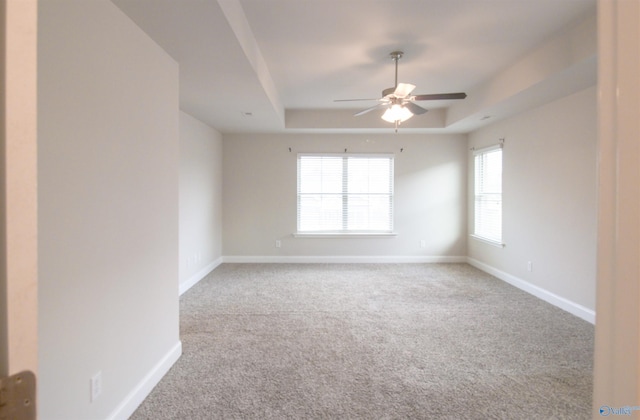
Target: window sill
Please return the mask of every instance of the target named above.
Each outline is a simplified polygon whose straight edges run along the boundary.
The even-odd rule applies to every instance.
[[[505,247],[505,244],[501,242],[496,241],[479,236],[472,234],[469,236],[479,241],[496,247],[503,248]]]
[[[394,237],[398,234],[394,232],[382,233],[375,233],[371,232],[361,233],[339,233],[333,232],[329,233],[311,232],[296,232],[291,235],[295,238],[323,238],[327,239],[342,238],[365,238],[388,237]]]

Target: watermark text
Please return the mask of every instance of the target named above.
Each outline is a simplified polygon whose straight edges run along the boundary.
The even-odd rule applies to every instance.
[[[599,414],[602,416],[610,416],[614,415],[617,416],[622,415],[627,416],[631,416],[634,411],[640,410],[640,406],[631,406],[613,407],[604,405],[599,408]]]

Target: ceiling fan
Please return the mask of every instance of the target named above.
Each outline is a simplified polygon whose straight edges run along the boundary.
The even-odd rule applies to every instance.
[[[414,115],[425,114],[428,110],[416,104],[414,101],[464,99],[467,95],[461,92],[457,93],[423,94],[414,95],[412,93],[416,86],[412,84],[404,83],[398,83],[398,61],[403,55],[403,51],[392,51],[389,56],[395,61],[395,80],[394,87],[383,89],[381,99],[349,99],[335,100],[335,102],[350,101],[369,101],[378,100],[378,104],[358,112],[353,116],[359,116],[380,108],[387,108],[381,118],[384,120],[395,124],[396,133],[399,124],[409,119]]]

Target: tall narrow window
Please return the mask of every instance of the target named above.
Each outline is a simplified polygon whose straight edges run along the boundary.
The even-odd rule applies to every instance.
[[[498,244],[502,245],[502,149],[501,145],[498,145],[474,151],[475,171],[475,193],[474,226],[474,236]]]
[[[393,229],[393,155],[365,155],[299,154],[298,159],[298,194],[297,223],[298,233],[391,233]]]

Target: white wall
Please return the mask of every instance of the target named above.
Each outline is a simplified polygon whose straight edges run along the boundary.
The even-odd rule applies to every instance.
[[[38,410],[40,419],[100,419],[114,415],[124,418],[180,354],[178,322],[178,184],[179,180],[178,65],[108,0],[40,1],[39,6],[38,105],[39,189],[39,347]],[[90,403],[90,378],[98,372],[102,372],[102,396]]]
[[[479,147],[497,143],[500,138],[506,139],[503,154],[503,240],[507,246],[498,248],[470,238],[468,242],[468,254],[470,258],[592,311],[595,307],[597,188],[596,177],[597,107],[596,88],[592,87],[525,113],[478,130],[469,135],[469,147]],[[473,229],[473,159],[469,156],[469,234]],[[528,261],[532,261],[532,272],[527,267]]]
[[[222,134],[186,113],[180,112],[180,119],[180,265],[180,289],[182,293],[221,263],[222,246]]]
[[[378,256],[399,261],[448,259],[466,256],[466,208],[467,144],[465,135],[430,135],[396,134],[379,135],[307,134],[264,135],[224,135],[223,192],[223,254],[226,260],[249,261],[257,259],[272,261],[311,260],[315,257],[325,261],[330,257],[362,257],[358,260],[382,261]],[[345,148],[351,153],[366,152],[393,152],[395,156],[395,237],[322,239],[291,237],[296,230],[297,152],[343,152]],[[281,240],[282,248],[274,248],[275,240]],[[420,240],[425,240],[425,248],[420,247]]]

